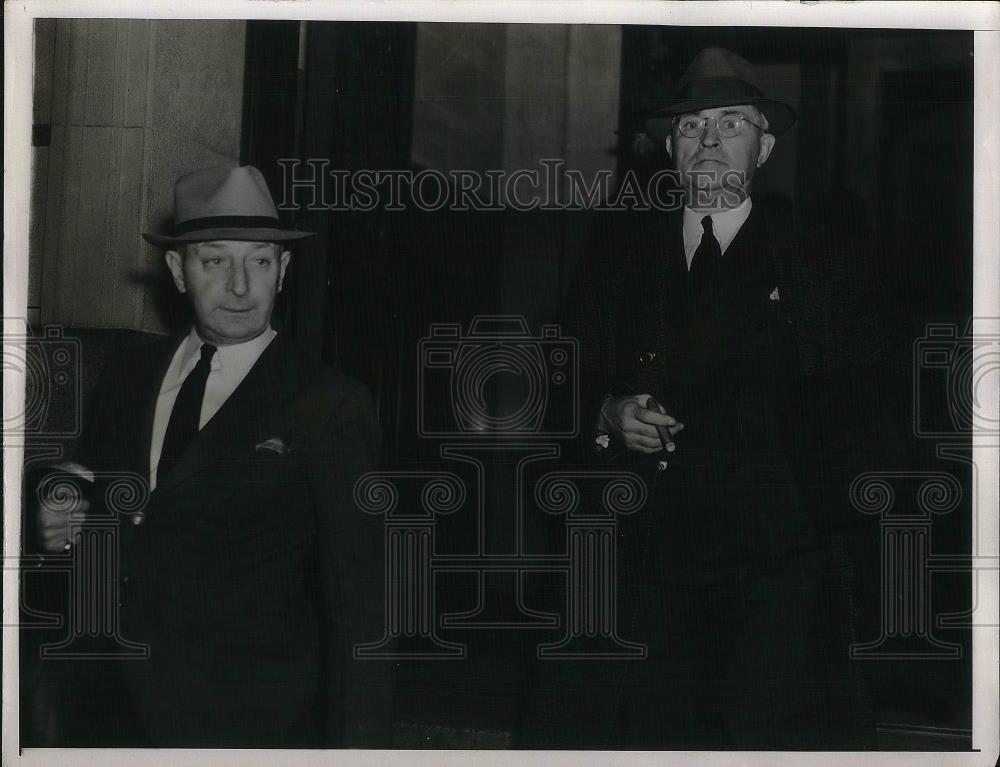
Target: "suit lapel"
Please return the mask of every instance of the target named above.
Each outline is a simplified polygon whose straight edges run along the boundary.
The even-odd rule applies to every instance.
[[[268,345],[241,383],[199,432],[179,459],[173,470],[157,488],[158,492],[166,493],[202,468],[206,462],[244,453],[251,454],[254,448],[263,438],[263,434],[271,424],[273,412],[288,392],[284,384],[287,367],[287,352],[281,334]]]
[[[755,209],[741,228],[723,256],[719,282],[713,301],[699,304],[687,289],[686,325],[687,331],[684,346],[688,369],[685,374],[690,392],[695,393],[703,389],[704,384],[716,375],[718,364],[739,340],[745,327],[747,307],[756,300],[767,259],[767,247],[763,240],[761,216]]]
[[[169,339],[153,347],[150,354],[149,364],[144,374],[149,376],[148,380],[142,382],[135,389],[141,392],[137,410],[141,419],[136,448],[140,451],[140,464],[143,468],[143,474],[148,478],[150,474],[150,453],[157,401],[164,377],[180,345],[188,335],[186,333],[178,337]]]
[[[636,240],[637,251],[630,262],[625,263],[620,275],[625,282],[620,303],[616,310],[621,311],[624,322],[615,323],[620,329],[617,344],[619,353],[628,355],[621,359],[619,375],[622,384],[630,389],[644,390],[651,387],[658,387],[664,374],[669,368],[678,330],[679,298],[683,297],[685,264],[682,250],[678,256],[676,244],[680,236],[677,215],[650,213],[644,215],[636,224],[638,236]],[[650,362],[640,363],[638,358],[653,356]]]

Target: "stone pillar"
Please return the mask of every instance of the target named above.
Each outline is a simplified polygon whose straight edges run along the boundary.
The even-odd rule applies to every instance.
[[[242,113],[245,22],[78,18],[55,20],[36,28],[39,67],[35,93],[36,147],[36,168],[32,212],[32,261],[41,263],[31,271],[40,285],[33,288],[42,322],[84,327],[122,328],[164,333],[168,329],[154,287],[162,284],[164,271],[159,250],[145,244],[140,232],[164,227],[171,217],[173,182],[178,175],[201,167],[238,164]]]

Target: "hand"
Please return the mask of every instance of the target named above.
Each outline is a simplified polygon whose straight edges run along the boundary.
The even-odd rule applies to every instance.
[[[601,421],[604,428],[630,450],[647,454],[656,454],[666,449],[671,450],[674,435],[684,428],[683,424],[663,410],[648,393],[606,400],[601,412]]]
[[[44,550],[50,553],[67,551],[72,543],[70,537],[70,527],[71,515],[77,522],[90,510],[90,503],[81,497],[74,498],[71,491],[60,481],[61,488],[40,498],[38,513],[38,531],[39,541]],[[93,473],[81,465],[67,462],[56,466],[57,471],[76,475],[82,480],[77,486],[81,485],[83,481],[93,482]]]

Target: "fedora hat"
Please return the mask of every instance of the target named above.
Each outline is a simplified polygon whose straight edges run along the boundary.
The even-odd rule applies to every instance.
[[[162,246],[212,240],[229,240],[275,242],[297,240],[312,236],[314,232],[281,230],[277,211],[265,180],[259,170],[251,166],[217,167],[193,171],[182,176],[176,182],[174,192],[174,229],[172,235],[143,233],[143,238],[152,245]]]
[[[655,110],[646,121],[647,133],[658,142],[670,135],[672,117],[719,107],[743,105],[753,105],[763,113],[769,123],[768,132],[777,136],[792,126],[796,118],[794,110],[783,102],[765,97],[758,77],[752,66],[740,56],[723,48],[714,47],[701,50],[684,73],[667,105]]]

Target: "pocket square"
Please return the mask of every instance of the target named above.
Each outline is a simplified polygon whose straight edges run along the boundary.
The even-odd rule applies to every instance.
[[[779,287],[775,286],[769,295],[769,300],[774,301],[780,301]]]
[[[284,440],[278,437],[272,437],[260,443],[255,446],[255,452],[272,452],[279,455],[287,455],[291,450]]]

